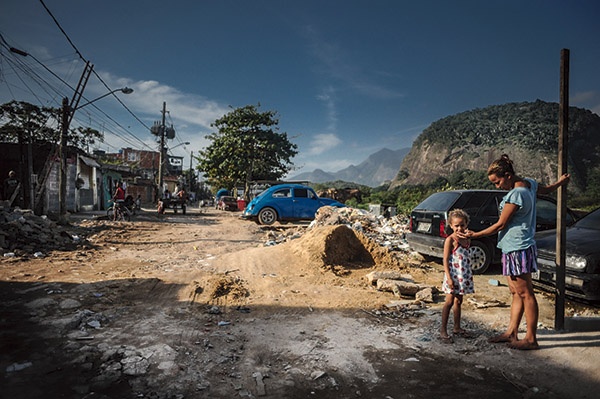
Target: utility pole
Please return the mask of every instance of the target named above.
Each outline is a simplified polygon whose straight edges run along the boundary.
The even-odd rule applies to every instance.
[[[563,330],[565,321],[564,310],[565,306],[566,254],[566,215],[567,187],[563,185],[557,189],[557,224],[556,247],[556,286],[555,309],[555,330]],[[569,108],[569,65],[570,51],[567,49],[562,49],[561,53],[560,76],[560,86],[558,155],[558,178],[567,172],[568,160],[568,130]]]
[[[65,96],[62,101],[62,122],[60,138],[59,151],[60,168],[59,173],[59,216],[62,220],[66,212],[66,192],[67,174],[66,169],[67,165],[66,160],[66,153],[67,137],[69,126],[71,110],[70,112],[69,99]]]
[[[162,118],[162,122],[160,128],[160,144],[159,151],[160,155],[159,160],[159,169],[158,190],[158,194],[159,198],[162,198],[163,190],[163,177],[164,173],[165,153],[165,132],[166,128],[165,124],[166,114],[166,102],[163,102]]]
[[[193,178],[192,175],[192,165],[193,155],[193,151],[194,150],[190,151],[190,162],[189,173],[189,177],[188,190],[191,191],[192,191]]]

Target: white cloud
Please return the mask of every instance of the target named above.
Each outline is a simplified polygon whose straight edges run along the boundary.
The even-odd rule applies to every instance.
[[[594,91],[585,91],[587,92],[582,92],[576,93],[570,97],[570,102],[573,104],[577,104],[589,102],[594,100],[598,97],[598,93]]]
[[[107,81],[113,81],[115,87],[129,86],[135,91],[127,97],[127,103],[134,111],[148,115],[156,114],[156,119],[160,119],[164,101],[170,117],[178,124],[205,131],[210,128],[210,124],[230,111],[229,107],[207,99],[198,95],[183,92],[175,88],[153,80],[141,81],[135,81],[124,78],[118,78],[108,75]]]
[[[327,130],[333,132],[335,132],[337,129],[338,118],[335,97],[335,89],[330,86],[323,90],[325,91],[321,94],[316,97],[323,102],[324,102],[326,109],[328,123]]]
[[[321,37],[319,32],[311,26],[305,28],[306,37],[310,40],[309,44],[313,55],[319,62],[320,72],[331,77],[359,93],[368,97],[386,99],[404,97],[404,94],[390,89],[383,85],[373,82],[372,73],[365,72],[365,66],[355,65],[351,60],[349,61],[340,47],[337,43],[329,42]],[[391,74],[379,70],[376,75],[383,76],[390,76]]]
[[[338,146],[342,142],[340,138],[336,135],[332,133],[327,133],[325,134],[318,134],[314,135],[313,139],[310,143],[307,153],[309,155],[319,155]]]

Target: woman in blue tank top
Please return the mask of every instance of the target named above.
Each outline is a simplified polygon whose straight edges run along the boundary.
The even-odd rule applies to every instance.
[[[538,304],[534,293],[531,273],[537,271],[537,251],[534,238],[536,222],[536,194],[547,194],[568,183],[570,175],[566,174],[562,176],[554,183],[547,186],[538,184],[535,180],[518,176],[514,170],[513,163],[505,153],[490,165],[487,172],[489,180],[498,188],[508,191],[500,205],[500,217],[496,223],[479,232],[466,232],[465,237],[473,239],[498,233],[498,246],[502,251],[503,275],[507,276],[507,280],[512,298],[509,326],[505,332],[488,340],[495,343],[505,342],[513,349],[529,350],[540,348],[537,339],[537,327],[539,312]],[[525,337],[518,340],[518,329],[524,313],[527,326]]]

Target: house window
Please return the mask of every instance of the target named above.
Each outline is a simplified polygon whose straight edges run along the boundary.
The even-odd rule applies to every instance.
[[[139,154],[136,152],[128,152],[127,155],[127,161],[130,162],[137,162],[139,159]]]

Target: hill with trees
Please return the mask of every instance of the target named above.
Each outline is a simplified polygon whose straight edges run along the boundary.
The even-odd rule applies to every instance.
[[[389,187],[391,191],[403,189],[409,186],[440,184],[452,177],[454,181],[470,186],[481,176],[485,177],[485,172],[489,163],[504,153],[508,154],[514,160],[517,173],[534,178],[544,183],[555,181],[557,174],[558,123],[559,105],[538,100],[534,102],[511,103],[472,110],[441,119],[431,124],[415,141],[410,151],[406,156],[395,179]],[[570,106],[569,110],[568,171],[573,176],[568,190],[570,197],[577,197],[582,203],[597,201],[600,196],[600,117],[588,110]],[[484,179],[479,188],[490,187]]]

